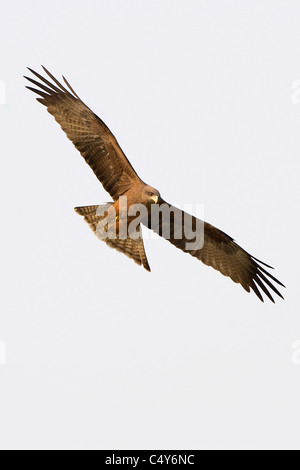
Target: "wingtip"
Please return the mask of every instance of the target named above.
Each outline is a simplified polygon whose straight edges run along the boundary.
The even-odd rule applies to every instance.
[[[41,65],[41,66],[45,73],[47,73],[47,76],[48,74],[51,78],[51,75],[47,68],[43,65]]]
[[[47,75],[51,77],[49,78],[52,78],[52,75],[51,74],[44,65],[41,65],[42,68]]]
[[[29,89],[31,91],[36,92],[36,88],[35,90],[33,87],[26,85],[25,84],[25,88]]]

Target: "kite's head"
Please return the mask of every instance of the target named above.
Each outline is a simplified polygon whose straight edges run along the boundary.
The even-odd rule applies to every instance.
[[[152,187],[148,185],[146,185],[143,189],[142,195],[143,201],[141,202],[147,206],[148,206],[152,204],[157,204],[159,200],[160,195],[159,191]]]

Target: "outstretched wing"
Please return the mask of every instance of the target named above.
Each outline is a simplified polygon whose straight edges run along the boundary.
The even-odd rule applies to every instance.
[[[229,236],[220,230],[206,222],[201,221],[195,217],[167,203],[161,197],[156,210],[158,215],[150,217],[146,224],[150,228],[155,232],[183,251],[188,253],[195,257],[207,265],[212,267],[239,284],[248,292],[252,289],[261,301],[264,301],[260,291],[261,289],[273,303],[274,301],[269,289],[282,298],[281,294],[271,281],[272,281],[284,287],[285,286],[260,265],[262,265],[272,269],[272,267],[260,261],[248,253],[242,248]],[[195,243],[197,231],[200,241],[203,234],[201,247],[194,249],[189,248],[189,243]],[[167,211],[162,209],[167,207]]]
[[[40,81],[28,77],[24,77],[39,88],[26,87],[41,96],[37,100],[47,107],[48,112],[52,114],[63,130],[90,166],[104,187],[115,200],[132,186],[139,178],[135,171],[123,152],[114,136],[108,128],[99,117],[92,112],[82,101],[71,87],[63,76],[65,82],[69,89],[68,90],[53,77],[48,70],[43,67],[44,70],[52,80],[52,83],[33,70],[29,69]]]

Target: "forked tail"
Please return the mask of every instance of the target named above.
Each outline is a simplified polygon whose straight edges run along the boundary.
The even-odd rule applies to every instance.
[[[88,224],[98,238],[105,242],[109,246],[123,253],[127,256],[135,261],[138,265],[142,265],[146,270],[150,272],[150,267],[146,255],[143,241],[141,228],[138,224],[137,229],[139,235],[138,239],[129,237],[125,238],[120,238],[118,234],[114,234],[113,237],[105,233],[105,220],[107,213],[107,211],[113,203],[112,202],[108,204],[79,207],[74,208],[75,212],[84,217],[84,219]]]

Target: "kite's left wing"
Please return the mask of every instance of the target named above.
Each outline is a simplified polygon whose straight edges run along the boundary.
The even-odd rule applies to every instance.
[[[283,299],[283,297],[271,281],[272,281],[284,287],[284,285],[267,271],[263,266],[273,269],[270,266],[260,261],[248,253],[242,248],[229,236],[215,227],[194,217],[167,203],[161,197],[156,210],[161,213],[159,217],[150,217],[146,225],[155,232],[183,251],[202,261],[205,264],[212,267],[224,275],[229,277],[235,282],[241,284],[244,289],[249,293],[251,288],[262,302],[263,300],[260,290],[265,293],[270,300],[274,302],[270,289]],[[192,234],[196,234],[198,230],[199,239],[202,243],[200,248],[193,249],[189,248],[191,242],[194,243],[197,237],[192,238]],[[163,214],[166,215],[165,222]],[[164,210],[163,207],[170,210]]]

